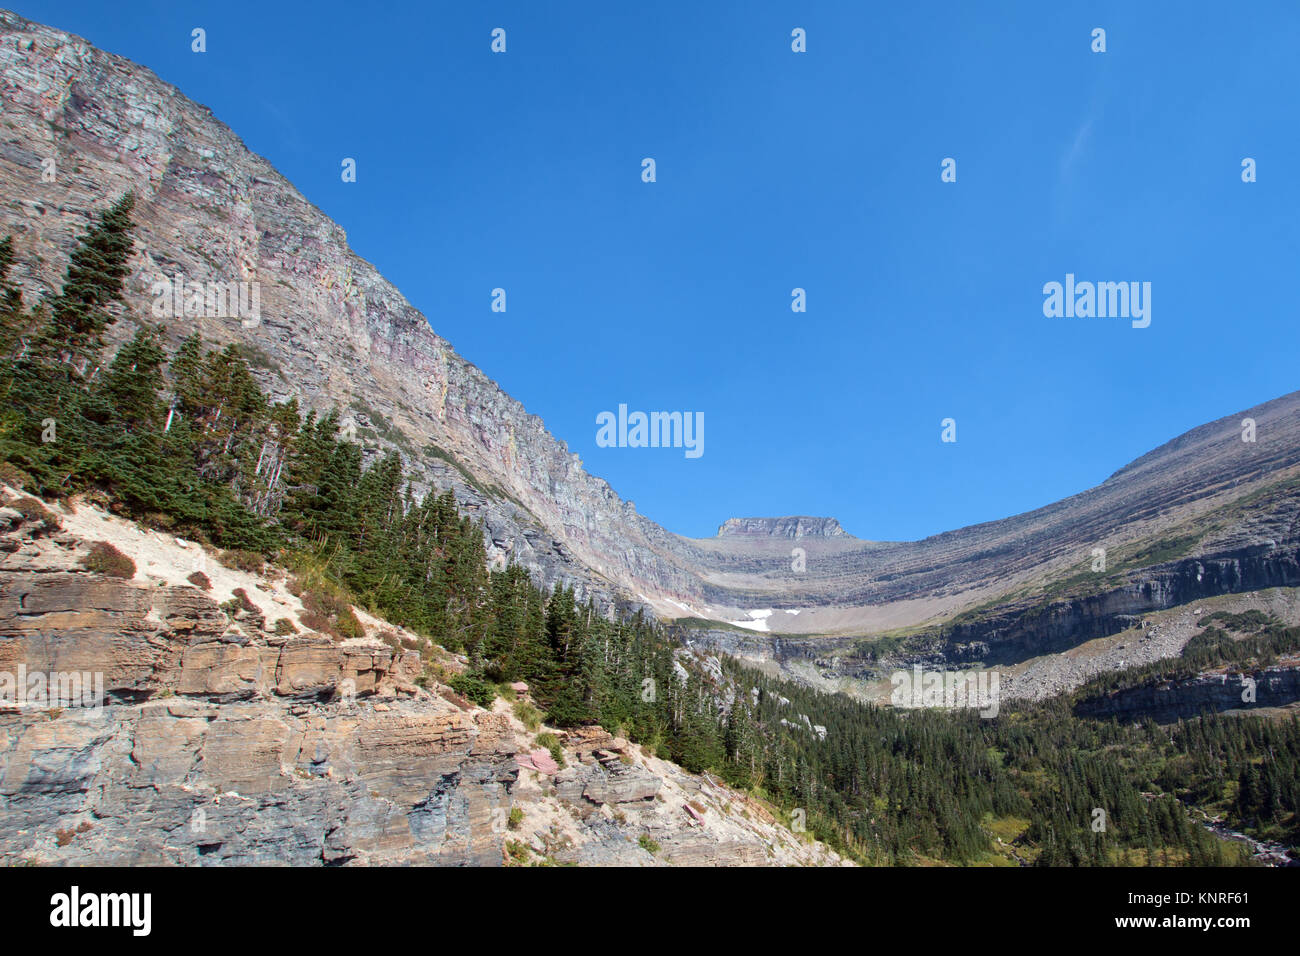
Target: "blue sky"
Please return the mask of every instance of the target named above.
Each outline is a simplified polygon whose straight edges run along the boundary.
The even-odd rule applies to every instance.
[[[678,533],[708,537],[727,516],[831,514],[864,539],[910,539],[1035,508],[1084,489],[1183,430],[1296,389],[1299,162],[1300,4],[1123,3],[409,3],[137,3],[15,2],[13,8],[143,64],[206,106],[347,231],[352,247],[389,277],[452,345],[515,396],[640,511]],[[1151,282],[1152,325],[1135,330],[1126,319],[1045,318],[1042,286],[1070,272],[1082,280]],[[681,449],[597,448],[595,417],[618,407],[705,413],[705,455],[688,460]],[[208,53],[190,52],[191,28],[206,28]],[[807,314],[791,313],[792,288],[807,289]],[[341,158],[357,159],[358,182],[341,182]],[[939,181],[943,158],[957,159],[957,183]],[[508,31],[505,55],[489,51],[494,27]],[[957,443],[940,442],[940,421],[957,420]],[[507,313],[489,310],[494,287],[507,289]],[[807,30],[807,53],[790,51],[792,28]],[[1257,160],[1258,182],[1241,182],[1242,158]],[[642,158],[656,159],[657,183],[641,182]],[[1091,52],[1093,28],[1106,29],[1106,53]]]

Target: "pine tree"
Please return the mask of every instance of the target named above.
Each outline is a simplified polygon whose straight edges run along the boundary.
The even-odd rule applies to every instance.
[[[85,405],[87,380],[93,380],[103,345],[103,333],[116,320],[111,305],[122,301],[124,281],[132,248],[130,212],[135,202],[130,192],[100,216],[81,238],[72,254],[60,294],[34,311],[29,345],[22,345],[3,382],[6,402],[0,427],[0,455],[33,476],[34,492],[64,496],[85,482],[76,470],[86,453]],[[5,335],[26,341],[25,324],[18,318],[6,323]],[[11,286],[0,297],[13,303]],[[7,255],[12,258],[11,243]]]
[[[71,255],[61,292],[51,303],[49,321],[40,333],[34,350],[46,360],[56,358],[67,367],[68,374],[80,379],[88,374],[104,345],[103,334],[116,319],[109,306],[123,300],[123,282],[129,274],[129,259],[133,250],[131,215],[135,201],[133,193],[128,192],[109,209],[101,213]]]
[[[12,237],[5,237],[0,243],[0,355],[6,368],[9,362],[16,358],[20,348],[19,343],[32,328],[32,316],[24,309],[20,290],[11,282],[10,271],[14,262],[14,255]]]
[[[103,375],[93,384],[82,408],[85,448],[75,467],[80,481],[105,488],[136,513],[164,513],[174,510],[177,474],[188,469],[188,463],[165,454],[161,439],[164,416],[161,394],[164,383],[162,368],[165,358],[159,330],[143,327],[118,352]]]

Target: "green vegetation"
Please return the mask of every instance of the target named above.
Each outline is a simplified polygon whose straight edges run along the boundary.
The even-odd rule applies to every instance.
[[[981,719],[974,711],[896,710],[823,694],[725,660],[724,667],[737,686],[757,689],[756,706],[731,715],[722,732],[724,757],[711,759],[713,769],[731,784],[751,787],[783,808],[803,808],[809,833],[860,860],[879,863],[992,862],[1009,854],[1037,865],[1232,864],[1243,860],[1240,848],[1222,843],[1189,818],[1185,803],[1204,808],[1203,797],[1220,783],[1210,764],[1195,758],[1200,720],[1164,729],[1152,723],[1140,728],[1077,719],[1065,699],[1003,712],[995,719]],[[1206,718],[1245,761],[1279,760],[1278,768],[1261,789],[1273,788],[1300,755],[1300,720],[1278,725],[1250,717],[1233,722]],[[1284,831],[1295,825],[1295,807],[1280,790],[1269,826]],[[828,729],[825,738],[779,725],[801,714]],[[1252,820],[1236,804],[1219,808],[1236,827],[1251,832]],[[1024,821],[1011,847],[994,842],[1008,820]],[[1105,810],[1105,831],[1093,831],[1095,809]]]
[[[305,627],[330,635],[338,641],[357,638],[364,636],[364,629],[354,612],[349,601],[337,590],[321,588],[303,592],[300,596],[305,610],[299,617]]]
[[[238,343],[236,347],[240,356],[250,368],[273,372],[283,380],[285,377],[277,361],[263,350],[253,345],[245,343]]]
[[[134,577],[136,570],[135,562],[108,542],[97,542],[91,548],[89,553],[81,559],[80,563],[89,571],[115,577],[128,579]]]
[[[1143,568],[1178,560],[1189,555],[1203,537],[1203,533],[1188,533],[1158,538],[1153,541],[1144,543],[1129,554],[1122,554],[1115,570],[1122,571],[1134,568]]]
[[[544,715],[533,705],[527,701],[515,701],[513,708],[514,716],[524,724],[526,730],[535,733],[541,725]]]
[[[257,607],[251,600],[245,590],[241,588],[237,588],[232,591],[232,598],[221,604],[222,610],[231,615],[243,613],[254,615],[261,613]]]
[[[252,574],[261,575],[265,569],[265,556],[255,551],[236,549],[223,552],[219,557],[220,563],[232,569],[239,570]]]
[[[459,694],[481,707],[490,707],[496,696],[494,686],[479,675],[472,673],[465,673],[451,677],[446,683]]]
[[[509,840],[505,842],[504,848],[507,858],[506,866],[522,866],[527,865],[530,858],[530,853],[527,845],[519,841]]]
[[[1127,573],[1132,571],[1177,561],[1194,553],[1197,545],[1209,533],[1207,528],[1184,529],[1174,533],[1128,545],[1118,549],[1110,557],[1105,571],[1092,571],[1092,556],[1080,562],[1078,571],[1043,588],[1042,596],[1046,598],[1069,598],[1101,593],[1121,586]]]
[[[446,679],[454,691],[489,706],[501,682],[522,680],[555,727],[599,723],[693,772],[709,771],[768,800],[787,815],[800,809],[809,833],[859,860],[894,863],[1031,861],[1043,864],[1235,862],[1241,853],[1190,821],[1183,802],[1215,811],[1246,831],[1295,835],[1298,723],[1206,719],[1169,728],[1133,728],[1076,719],[1064,700],[983,720],[971,712],[893,711],[814,691],[725,660],[720,684],[692,665],[678,672],[667,630],[639,615],[619,620],[563,585],[544,592],[519,565],[488,572],[482,525],[460,514],[451,492],[417,497],[399,456],[388,455],[364,469],[360,447],[339,437],[339,413],[301,415],[295,402],[274,405],[261,391],[239,346],[209,351],[195,334],[167,355],[163,330],[142,324],[112,358],[104,357],[104,333],[119,316],[130,248],[130,195],[98,217],[74,252],[60,294],[27,309],[8,280],[13,246],[0,242],[0,458],[27,493],[58,499],[81,493],[121,514],[224,550],[223,563],[255,571],[269,558],[293,572],[289,588],[304,601],[303,625],[341,640],[364,633],[352,607],[359,606],[469,658],[469,671]],[[59,519],[31,497],[12,506],[57,531]],[[1193,654],[1234,655],[1237,648],[1209,632]],[[553,734],[535,738],[562,764],[564,752]],[[256,611],[245,592],[234,592],[232,613]],[[510,842],[506,854],[517,863],[528,861],[528,847]],[[1285,641],[1262,625],[1246,640]],[[423,684],[447,676],[429,659]],[[1092,830],[1096,808],[1106,810],[1106,830]],[[824,736],[810,732],[801,719],[827,728]],[[1177,552],[1176,541],[1148,555]]]
[[[1156,682],[1187,679],[1209,670],[1224,667],[1241,669],[1271,666],[1279,655],[1293,654],[1300,651],[1300,627],[1289,627],[1263,612],[1253,610],[1240,614],[1219,612],[1206,616],[1197,623],[1204,629],[1188,641],[1179,657],[1160,660],[1145,665],[1100,674],[1078,689],[1073,696],[1076,701]]]
[[[30,497],[24,497],[11,502],[8,506],[19,512],[27,521],[38,523],[42,532],[49,533],[60,530],[62,526],[61,519],[47,508],[37,499]]]
[[[363,415],[372,423],[373,429],[358,428],[358,433],[364,436],[368,433],[399,447],[408,454],[414,454],[415,450],[403,432],[394,426],[384,415],[373,408],[361,398],[352,398],[351,407]]]
[[[549,732],[544,732],[537,735],[534,740],[535,746],[546,748],[559,767],[563,768],[566,763],[562,746],[558,738],[553,734]]]
[[[1049,616],[1057,602],[1095,596],[1123,586],[1127,574],[1135,570],[1176,561],[1191,554],[1208,532],[1204,529],[1190,530],[1183,528],[1179,532],[1125,546],[1115,551],[1105,571],[1092,571],[1092,556],[1079,561],[1066,576],[1041,585],[1023,586],[965,609],[938,627],[911,627],[888,632],[855,643],[856,656],[877,660],[905,651],[916,651],[950,639],[959,627],[978,623],[1018,602],[1024,605],[1018,616],[1023,621]]]
[[[883,635],[877,637],[854,641],[854,656],[875,661],[887,658],[903,649],[907,642],[906,638],[899,636]]]
[[[1275,720],[1209,715],[1179,724],[1170,734],[1170,745],[1155,782],[1188,803],[1261,840],[1274,840],[1295,848],[1300,842],[1300,719]]]
[[[27,483],[31,481],[31,477],[5,460],[0,463],[0,481],[19,489],[24,488]]]

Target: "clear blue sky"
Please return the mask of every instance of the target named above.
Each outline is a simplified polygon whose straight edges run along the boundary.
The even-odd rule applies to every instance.
[[[833,514],[858,537],[904,540],[1025,511],[1092,486],[1133,458],[1191,427],[1298,388],[1296,301],[1300,146],[1300,5],[1171,3],[417,3],[133,3],[15,2],[20,14],[66,29],[147,66],[213,111],[347,231],[353,247],[389,277],[455,347],[524,404],[641,512],[679,533],[706,537],[729,515]],[[680,450],[597,448],[595,415],[622,402],[634,409],[704,411],[705,455],[689,461]],[[1070,272],[1089,280],[1152,282],[1152,326],[1137,330],[1125,320],[1044,318],[1042,286]],[[208,53],[190,53],[190,29],[207,29]],[[358,183],[340,182],[342,157],[358,159]],[[807,289],[807,315],[790,312],[791,288]],[[508,313],[489,311],[492,288],[507,289]],[[492,28],[507,29],[507,54],[489,51]],[[808,53],[790,52],[792,28],[807,29]],[[1257,159],[1258,183],[1241,183],[1241,159]],[[956,184],[939,181],[942,158],[958,160]],[[942,418],[956,418],[958,442],[940,443]],[[1092,28],[1107,29],[1107,53],[1090,51]],[[658,182],[641,182],[641,159],[656,158]]]

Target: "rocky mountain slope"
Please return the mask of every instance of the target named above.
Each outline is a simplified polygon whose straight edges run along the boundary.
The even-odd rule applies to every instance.
[[[642,580],[686,589],[690,576],[656,558],[655,539],[668,536],[583,469],[578,458],[477,368],[460,358],[388,281],[348,248],[345,234],[209,112],[142,67],[95,48],[81,39],[0,11],[0,195],[4,196],[2,230],[12,233],[20,259],[38,264],[18,277],[30,302],[59,282],[73,239],[92,213],[128,190],[136,190],[137,257],[127,285],[132,312],[151,316],[151,286],[159,277],[183,276],[185,282],[259,282],[260,322],[192,315],[169,323],[174,339],[198,329],[210,343],[244,342],[261,360],[264,388],[280,399],[295,394],[306,408],[338,407],[355,422],[359,439],[400,450],[432,485],[455,488],[464,507],[485,519],[494,557],[526,564],[546,581],[565,580],[606,595],[632,595]],[[57,164],[53,183],[42,180],[44,159]]]
[[[718,529],[717,536],[721,538],[734,537],[755,538],[774,537],[799,540],[807,536],[822,538],[838,538],[849,537],[836,519],[801,516],[777,518],[730,518]]]
[[[0,705],[0,859],[7,863],[122,864],[408,864],[831,865],[843,862],[832,851],[788,830],[764,803],[672,765],[594,726],[560,733],[564,768],[532,760],[537,740],[502,699],[490,710],[471,705],[436,678],[459,670],[461,661],[434,648],[435,675],[426,672],[417,637],[361,613],[367,635],[341,642],[302,627],[303,607],[280,572],[259,574],[227,567],[192,543],[143,529],[87,505],[49,511],[3,486],[0,510],[0,672],[18,680]],[[86,568],[94,543],[107,541],[135,565],[116,574]],[[22,677],[59,675],[40,696]]]
[[[460,357],[380,273],[348,248],[345,234],[216,117],[144,68],[55,29],[0,12],[0,186],[4,232],[13,234],[25,294],[31,301],[57,284],[73,240],[93,212],[134,189],[137,250],[129,283],[131,312],[148,316],[155,280],[179,274],[193,282],[258,282],[261,316],[256,323],[197,315],[169,322],[173,339],[197,328],[212,343],[242,342],[256,361],[263,387],[280,399],[295,395],[309,409],[341,408],[373,455],[396,448],[427,487],[454,487],[462,507],[484,520],[492,559],[524,563],[541,583],[568,582],[606,604],[646,604],[665,617],[733,623],[700,640],[758,642],[754,656],[785,660],[787,648],[805,648],[822,663],[867,636],[919,635],[928,659],[1009,665],[1122,631],[1134,617],[1217,594],[1300,584],[1294,479],[1300,475],[1300,392],[1193,429],[1124,467],[1097,487],[1032,512],[911,542],[874,542],[851,537],[832,518],[731,518],[709,539],[683,539],[639,514],[487,376]],[[1105,555],[1105,573],[1091,570],[1099,548]],[[1253,422],[1253,441],[1242,441],[1247,417]],[[51,182],[43,174],[51,159],[58,171]],[[735,626],[759,636],[736,638]]]

